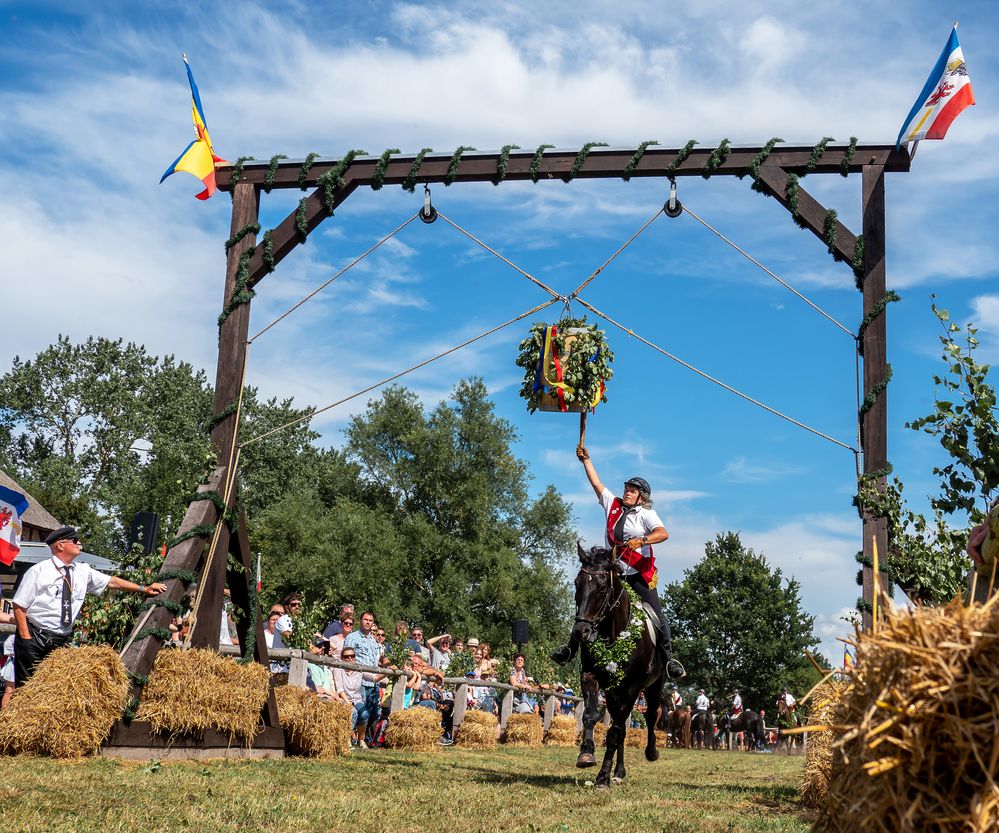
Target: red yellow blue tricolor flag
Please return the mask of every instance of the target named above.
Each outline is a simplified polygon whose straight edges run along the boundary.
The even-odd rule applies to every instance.
[[[923,139],[943,139],[955,118],[967,107],[975,104],[973,93],[962,49],[959,42],[956,23],[947,42],[916,101],[905,120],[898,136],[896,147]]]
[[[227,164],[224,160],[215,155],[207,128],[199,92],[186,56],[183,57],[192,93],[192,115],[196,137],[176,160],[167,169],[160,180],[161,184],[169,176],[178,171],[183,171],[191,174],[203,182],[206,190],[196,195],[199,200],[206,200],[216,191],[215,174],[215,163]]]

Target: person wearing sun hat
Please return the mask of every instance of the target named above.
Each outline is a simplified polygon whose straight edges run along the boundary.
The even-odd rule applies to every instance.
[[[26,683],[39,663],[54,650],[67,644],[72,636],[73,623],[81,611],[87,594],[99,595],[108,589],[153,596],[165,591],[167,586],[158,582],[142,585],[102,573],[84,563],[74,563],[83,550],[77,530],[69,525],[52,531],[44,541],[50,547],[51,557],[29,568],[24,574],[12,601],[16,626],[14,650],[16,685],[21,686]]]

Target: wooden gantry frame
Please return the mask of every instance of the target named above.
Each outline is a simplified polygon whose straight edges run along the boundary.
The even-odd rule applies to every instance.
[[[762,151],[766,157],[758,170],[758,185],[795,215],[798,222],[827,244],[827,210],[798,183],[793,206],[789,194],[790,175],[861,174],[863,257],[858,278],[862,281],[864,317],[871,312],[886,293],[885,242],[885,172],[909,172],[909,153],[887,144],[828,144],[816,163],[812,146],[778,145],[766,156],[764,146],[733,146],[718,160],[712,148],[669,148],[657,146],[627,149],[592,148],[587,155],[574,150],[545,150],[538,163],[531,151],[393,154],[386,164],[374,156],[355,157],[342,173],[334,194],[324,200],[321,176],[344,166],[338,158],[316,158],[308,168],[301,159],[272,164],[252,161],[217,170],[218,189],[232,193],[231,240],[227,255],[223,308],[232,310],[220,327],[214,406],[216,422],[210,439],[221,463],[199,491],[226,494],[229,511],[235,511],[239,436],[238,415],[232,408],[243,388],[251,301],[231,305],[234,294],[243,290],[237,280],[242,260],[246,288],[254,289],[304,238],[316,228],[360,186],[397,186],[409,181],[416,162],[420,183],[448,183],[619,178],[631,166],[630,177],[656,178],[696,176],[744,176]],[[228,584],[236,608],[249,612],[253,569],[244,516],[232,534],[212,500],[192,501],[178,531],[178,538],[197,527],[214,526],[218,529],[217,556],[205,570],[208,537],[197,536],[184,539],[167,551],[163,571],[198,571],[203,613],[192,634],[192,647],[217,648],[224,588]],[[884,486],[887,469],[887,398],[883,391],[863,414],[859,429],[864,474],[872,485]],[[166,607],[155,607],[137,625],[123,657],[126,668],[138,678],[148,674],[163,643],[155,634],[135,639],[142,629],[167,627],[172,614]],[[886,315],[875,316],[862,335],[863,395],[882,389],[887,376]],[[276,189],[314,189],[272,232],[266,248],[246,228],[257,225],[262,191]],[[887,520],[863,514],[863,552],[869,564],[875,544],[881,554],[887,551]],[[857,235],[836,219],[834,249],[848,271],[856,253]],[[251,628],[255,633],[255,661],[268,663],[260,613],[254,621],[237,617],[239,643],[245,645]],[[276,748],[281,733],[273,694],[264,709],[262,731],[255,743]],[[110,743],[142,746],[149,734],[146,727],[122,723]],[[863,567],[863,598],[870,604],[874,596],[873,569]],[[187,590],[182,581],[170,578],[165,597],[178,602]],[[667,172],[667,166],[686,152],[685,159]],[[864,628],[870,628],[870,612],[863,612]],[[226,552],[242,569],[227,566]],[[497,174],[505,160],[505,174]]]

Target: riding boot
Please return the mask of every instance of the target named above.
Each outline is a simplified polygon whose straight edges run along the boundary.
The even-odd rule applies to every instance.
[[[573,634],[567,644],[560,647],[553,652],[550,656],[551,660],[559,665],[564,665],[573,659],[577,653],[578,645],[578,641]]]
[[[676,680],[680,679],[686,675],[685,669],[677,660],[672,657],[670,636],[661,625],[657,629],[657,652],[668,679],[672,680]]]

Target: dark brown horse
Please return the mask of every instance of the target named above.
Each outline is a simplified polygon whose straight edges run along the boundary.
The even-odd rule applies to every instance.
[[[747,751],[761,748],[765,743],[764,723],[757,713],[750,710],[745,710],[734,716],[727,714],[722,715],[718,720],[719,736],[724,748],[728,747],[730,735],[736,735],[744,732]]]
[[[693,746],[698,749],[709,748],[714,748],[714,730],[716,714],[712,705],[706,712],[695,712],[691,719],[691,731]]]
[[[576,610],[573,638],[581,647],[581,691],[584,702],[583,733],[577,767],[590,767],[596,764],[593,728],[599,716],[598,693],[603,688],[612,724],[608,731],[604,758],[595,782],[597,787],[609,787],[611,783],[611,768],[616,754],[613,778],[618,781],[625,777],[624,748],[628,718],[642,689],[646,692],[647,714],[658,714],[666,674],[645,623],[630,657],[623,660],[623,675],[615,683],[615,672],[596,661],[590,644],[598,640],[611,646],[629,626],[632,611],[630,597],[619,568],[620,563],[613,550],[600,547],[585,551],[579,546],[580,569],[575,580]],[[647,724],[646,760],[655,761],[659,755],[656,745],[656,721],[650,720]]]

